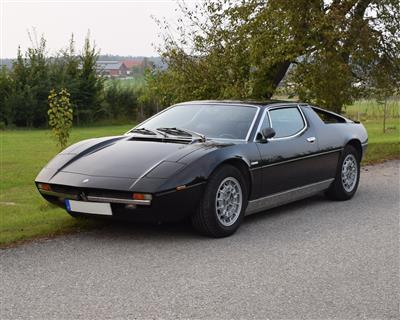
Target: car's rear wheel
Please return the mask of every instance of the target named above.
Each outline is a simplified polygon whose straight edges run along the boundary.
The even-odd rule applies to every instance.
[[[229,165],[223,165],[210,177],[202,199],[198,209],[192,217],[192,224],[202,234],[214,237],[224,237],[233,234],[239,227],[243,218],[245,210],[247,206],[248,198],[247,183],[241,173],[236,167]]]
[[[349,145],[346,146],[340,159],[335,179],[334,181],[326,193],[328,197],[334,200],[348,200],[352,198],[356,192],[358,187],[360,175],[360,156],[357,150],[353,146]]]

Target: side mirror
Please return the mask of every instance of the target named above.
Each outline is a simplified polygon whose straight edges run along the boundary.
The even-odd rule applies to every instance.
[[[261,143],[266,143],[268,140],[269,139],[273,138],[276,134],[275,130],[273,128],[269,127],[262,129],[261,133],[262,137],[259,141]]]

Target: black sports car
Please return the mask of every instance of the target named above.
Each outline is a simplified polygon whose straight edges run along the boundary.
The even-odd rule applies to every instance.
[[[303,103],[272,101],[262,103],[229,101],[194,101],[175,105],[153,116],[123,135],[85,140],[68,147],[47,164],[37,177],[35,182],[39,191],[45,199],[64,208],[73,216],[85,215],[104,216],[121,219],[166,221],[180,219],[189,216],[196,229],[205,234],[216,237],[228,236],[237,230],[244,216],[307,197],[323,190],[329,198],[348,201],[355,193],[359,183],[360,163],[367,145],[367,133],[363,125],[334,113]]]

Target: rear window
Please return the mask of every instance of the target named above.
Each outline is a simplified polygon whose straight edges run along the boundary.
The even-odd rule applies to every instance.
[[[316,108],[312,107],[313,110],[320,118],[325,124],[338,123],[345,123],[346,121],[345,119],[341,117],[326,111]]]

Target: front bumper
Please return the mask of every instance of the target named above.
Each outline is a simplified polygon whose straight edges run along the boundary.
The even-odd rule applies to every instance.
[[[203,194],[205,182],[190,186],[180,190],[171,190],[164,192],[153,194],[152,200],[134,200],[131,198],[132,192],[126,192],[107,190],[83,188],[79,188],[71,186],[57,185],[50,184],[52,191],[39,189],[39,191],[46,200],[66,210],[65,199],[74,200],[96,202],[106,202],[111,204],[113,214],[110,218],[121,220],[140,221],[177,221],[192,214],[197,208]],[[73,215],[92,216],[95,218],[96,214],[85,214],[77,212],[69,212]]]

